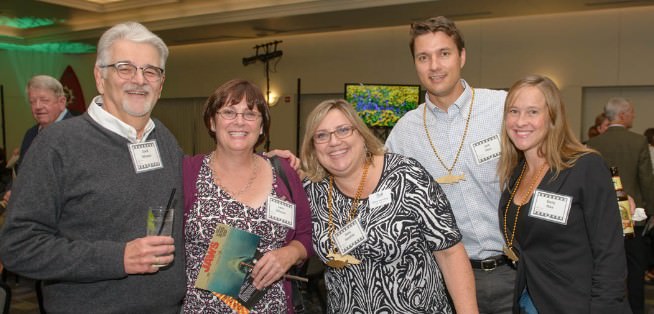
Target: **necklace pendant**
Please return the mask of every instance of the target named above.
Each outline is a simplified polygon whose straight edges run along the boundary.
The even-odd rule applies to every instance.
[[[328,258],[332,258],[330,260],[326,262],[326,265],[330,267],[335,268],[341,269],[347,266],[352,265],[360,264],[361,261],[356,258],[353,256],[348,254],[344,255],[339,254],[341,253],[332,252],[327,255]]]
[[[503,251],[508,258],[513,262],[515,263],[516,262],[520,259],[515,251],[515,248],[511,246],[510,247],[505,245],[504,247],[503,245]]]
[[[440,184],[455,184],[461,181],[465,181],[465,176],[463,172],[459,175],[453,175],[449,172],[448,175],[442,176],[436,179],[435,181]]]

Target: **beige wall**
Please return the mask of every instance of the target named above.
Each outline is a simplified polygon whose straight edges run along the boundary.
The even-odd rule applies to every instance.
[[[607,10],[577,13],[457,22],[464,34],[467,46],[467,63],[462,74],[474,87],[508,88],[518,78],[531,73],[540,73],[552,77],[561,87],[568,109],[570,123],[575,131],[582,129],[582,89],[586,87],[654,85],[654,77],[651,73],[654,68],[654,41],[650,39],[654,33],[654,6],[631,9]],[[243,78],[253,80],[265,89],[264,65],[260,63],[243,66],[240,59],[254,54],[253,46],[274,40],[284,40],[278,47],[285,53],[278,63],[272,63],[271,88],[283,96],[292,96],[290,103],[281,102],[273,108],[272,147],[294,149],[296,145],[295,98],[297,78],[302,78],[302,94],[341,94],[344,82],[395,83],[418,83],[408,48],[408,26],[269,38],[172,47],[167,69],[167,77],[162,98],[206,97],[220,84],[231,78]],[[11,113],[21,122],[9,124],[9,132],[22,134],[31,122],[25,121],[29,114],[15,108]],[[8,92],[6,87],[17,88],[15,83],[4,84],[13,79],[1,70],[0,80],[5,86],[5,95],[10,94],[13,103],[19,99],[14,92]],[[92,58],[81,58],[88,66],[80,65],[75,69],[82,80],[81,70],[91,71]],[[95,93],[93,82],[82,82],[87,100]],[[644,110],[638,109],[639,116],[653,115],[654,108]],[[0,51],[0,66],[4,68],[7,62]],[[9,147],[17,143],[16,137],[12,135]],[[90,80],[93,76],[87,75],[82,78]]]

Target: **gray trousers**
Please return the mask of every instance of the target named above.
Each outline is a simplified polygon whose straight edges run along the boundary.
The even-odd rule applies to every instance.
[[[514,269],[506,265],[503,265],[491,271],[486,271],[478,269],[473,269],[475,278],[476,294],[480,314],[511,314],[513,305],[513,295],[516,272]]]

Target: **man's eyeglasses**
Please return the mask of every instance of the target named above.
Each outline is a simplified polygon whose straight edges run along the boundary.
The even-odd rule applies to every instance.
[[[348,137],[352,135],[355,128],[350,125],[343,125],[338,127],[332,131],[319,131],[313,134],[313,140],[315,144],[320,144],[329,142],[332,134],[339,139],[343,139]]]
[[[261,114],[257,112],[250,110],[249,110],[242,112],[237,112],[231,109],[225,109],[218,111],[218,112],[223,119],[227,120],[231,120],[235,119],[238,115],[241,115],[245,120],[250,121],[254,121],[261,116]]]
[[[98,67],[103,68],[112,67],[116,69],[118,76],[123,79],[128,80],[134,78],[136,74],[138,69],[142,69],[142,74],[146,81],[153,83],[160,82],[164,75],[164,69],[154,66],[149,65],[142,67],[138,67],[132,63],[126,62],[117,62],[117,63],[106,65],[101,65]]]

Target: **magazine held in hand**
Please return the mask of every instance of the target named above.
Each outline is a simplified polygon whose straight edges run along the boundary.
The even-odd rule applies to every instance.
[[[223,224],[218,224],[205,256],[194,286],[198,288],[226,295],[235,298],[244,306],[250,309],[262,298],[266,290],[257,290],[252,283],[251,267],[259,257],[257,249],[260,239],[257,235]]]

